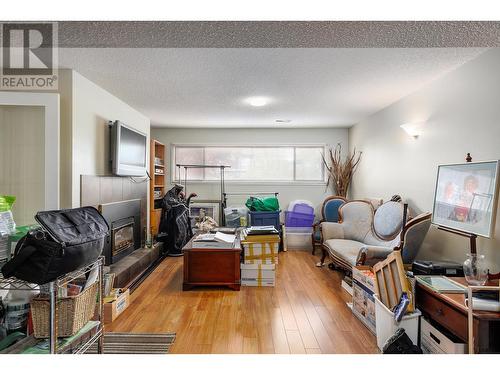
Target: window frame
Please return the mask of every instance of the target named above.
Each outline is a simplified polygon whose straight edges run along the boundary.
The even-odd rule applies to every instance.
[[[297,166],[296,159],[296,148],[321,148],[324,156],[328,149],[328,144],[323,143],[285,144],[245,144],[239,143],[235,144],[231,143],[226,144],[212,143],[172,143],[170,146],[170,165],[171,169],[170,178],[171,183],[183,183],[182,168],[181,169],[179,179],[175,179],[178,172],[176,164],[176,150],[178,147],[193,148],[243,148],[293,148],[293,180],[231,180],[226,178],[226,184],[243,184],[250,185],[254,184],[265,185],[325,185],[327,180],[326,166],[322,165],[321,171],[322,175],[322,180],[296,180],[296,170]],[[210,180],[188,179],[188,183],[203,184],[219,184],[220,180]],[[205,150],[203,153],[205,158]]]

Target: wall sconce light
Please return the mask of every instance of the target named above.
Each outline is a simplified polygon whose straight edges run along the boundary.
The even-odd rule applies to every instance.
[[[406,123],[399,126],[407,133],[407,134],[416,139],[420,136],[423,132],[422,133],[424,123]]]

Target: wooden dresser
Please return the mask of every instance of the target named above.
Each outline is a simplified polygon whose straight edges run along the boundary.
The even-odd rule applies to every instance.
[[[465,305],[465,296],[462,294],[455,294],[439,293],[423,285],[417,283],[416,297],[417,307],[421,311],[424,316],[437,323],[465,342],[468,342],[467,323],[467,309]],[[475,353],[500,353],[500,313],[477,311],[474,314],[474,321]],[[466,285],[465,278],[451,278],[461,284]]]
[[[220,249],[192,248],[192,244],[193,240],[190,240],[183,249],[184,255],[184,269],[183,290],[189,290],[197,286],[225,286],[235,290],[240,290],[240,268],[241,246],[239,240],[237,240],[233,249]]]

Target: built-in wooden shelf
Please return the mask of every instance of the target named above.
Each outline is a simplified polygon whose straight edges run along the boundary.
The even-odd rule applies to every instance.
[[[151,138],[150,151],[150,175],[152,180],[150,184],[150,220],[151,232],[154,237],[158,234],[158,229],[161,217],[161,209],[155,208],[155,201],[162,199],[166,192],[165,190],[166,184],[167,171],[164,164],[155,163],[155,157],[165,162],[165,145],[157,140]],[[155,198],[154,192],[160,190],[160,197]],[[156,173],[156,168],[162,168],[163,173]]]

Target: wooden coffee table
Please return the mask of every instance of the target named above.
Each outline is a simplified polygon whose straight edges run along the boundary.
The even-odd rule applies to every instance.
[[[238,238],[235,244],[235,248],[231,249],[222,249],[192,248],[193,239],[187,243],[183,249],[184,255],[184,267],[183,290],[189,290],[197,286],[226,286],[236,291],[240,291],[240,266],[241,246]]]

